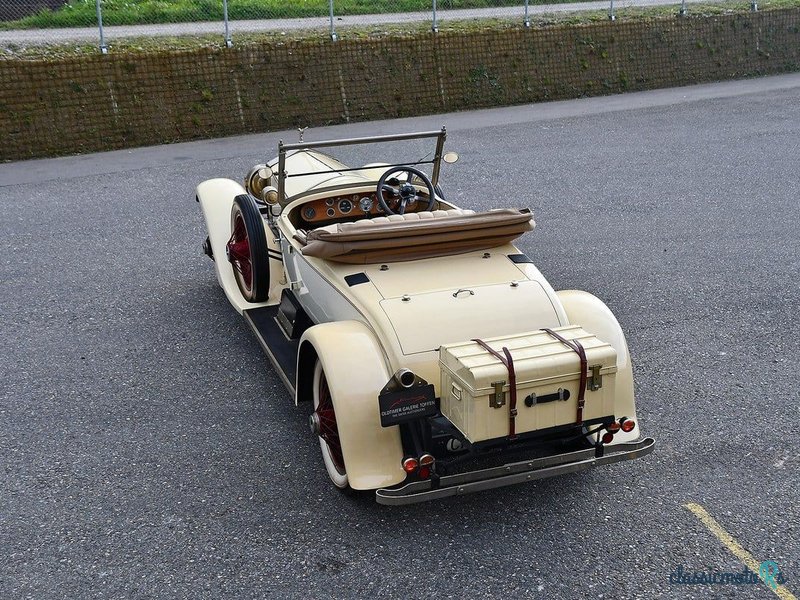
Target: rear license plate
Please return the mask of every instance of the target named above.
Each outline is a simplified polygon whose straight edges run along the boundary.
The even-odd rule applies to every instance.
[[[420,418],[435,415],[437,411],[434,388],[433,384],[379,394],[379,404],[381,423],[382,427],[388,427]]]

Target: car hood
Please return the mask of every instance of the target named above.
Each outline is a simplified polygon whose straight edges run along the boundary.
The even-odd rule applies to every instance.
[[[306,191],[313,187],[323,185],[332,180],[343,176],[339,169],[348,169],[347,165],[324,153],[312,150],[299,150],[287,154],[284,168],[287,176],[284,182],[286,196],[290,198],[295,195]],[[307,175],[300,175],[303,173],[314,173]],[[277,162],[273,160],[276,170]]]

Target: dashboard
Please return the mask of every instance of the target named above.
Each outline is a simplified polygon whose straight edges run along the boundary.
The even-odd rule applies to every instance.
[[[345,194],[307,202],[300,207],[300,215],[307,224],[320,224],[321,222],[342,219],[355,220],[363,217],[370,218],[384,215],[378,201],[376,192],[368,193],[364,192],[359,194]],[[426,209],[428,202],[428,195],[419,192],[419,200],[407,205],[406,212],[415,212]],[[387,198],[390,208],[395,208],[398,200]],[[390,194],[384,193],[385,198]]]

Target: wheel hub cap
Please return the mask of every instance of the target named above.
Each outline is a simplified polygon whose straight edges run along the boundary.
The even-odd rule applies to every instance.
[[[320,419],[317,413],[315,412],[309,416],[309,426],[312,434],[319,436],[321,430]]]

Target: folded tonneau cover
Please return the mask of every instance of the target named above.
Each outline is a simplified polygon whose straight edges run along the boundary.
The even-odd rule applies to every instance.
[[[524,233],[533,229],[535,224],[530,209],[500,209],[481,213],[449,215],[426,218],[419,212],[420,218],[399,220],[382,219],[370,219],[324,227],[309,232],[302,250],[304,255],[332,260],[337,262],[358,263],[390,262],[448,255],[494,247],[509,243]]]

